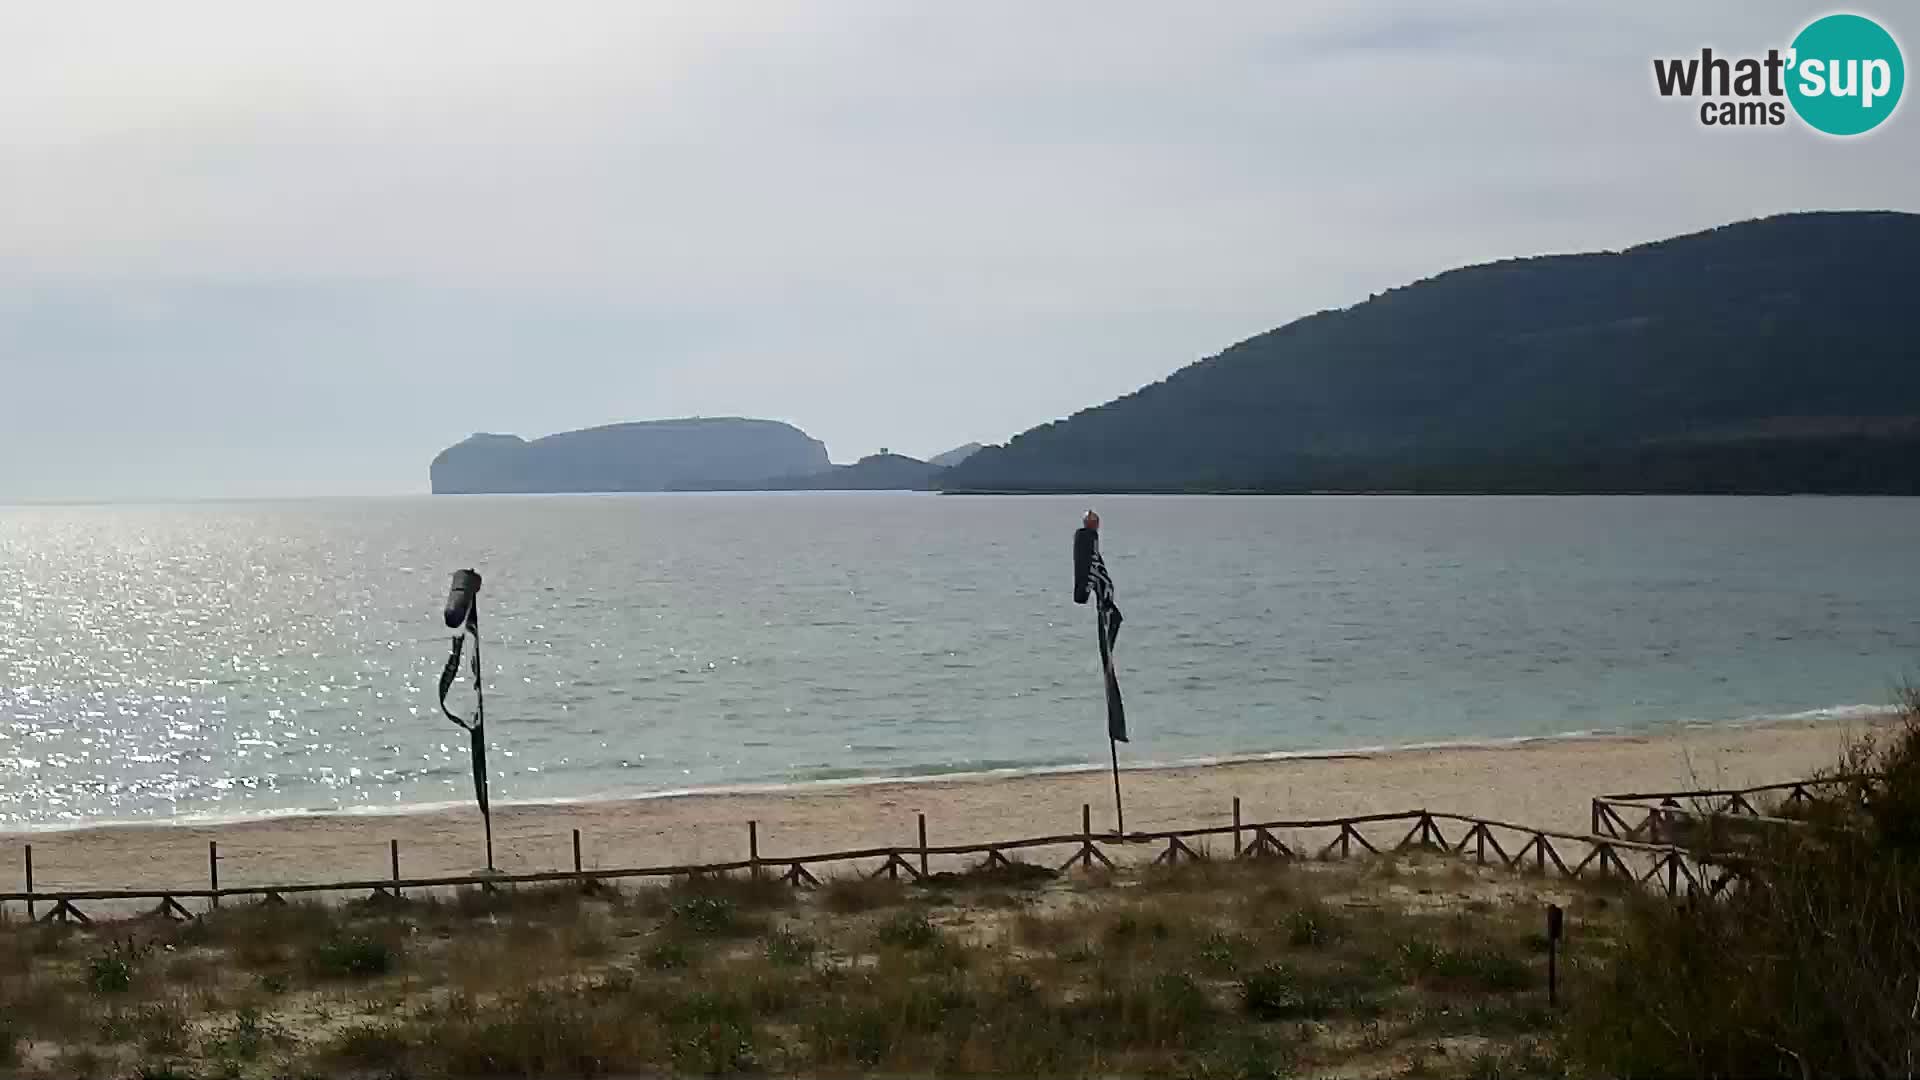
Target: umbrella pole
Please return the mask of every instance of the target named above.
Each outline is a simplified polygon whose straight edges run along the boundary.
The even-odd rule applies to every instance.
[[[473,640],[473,663],[476,703],[475,723],[472,732],[474,744],[473,751],[478,768],[476,775],[476,791],[482,815],[485,840],[486,868],[489,872],[495,871],[490,809],[490,799],[486,790],[488,781],[484,771],[484,694],[482,680],[481,641],[478,620],[478,606],[476,598],[469,616],[469,627]]]

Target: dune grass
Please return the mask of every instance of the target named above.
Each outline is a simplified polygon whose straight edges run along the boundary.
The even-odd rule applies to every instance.
[[[1573,903],[1580,935],[1607,940],[1620,905],[1613,899],[1420,855],[1379,863],[1205,863],[1148,871],[1066,877],[1031,868],[942,876],[923,884],[841,878],[802,894],[769,879],[708,878],[643,889],[528,888],[376,903],[231,906],[182,925],[150,920],[95,930],[10,923],[0,929],[0,1067],[22,1075],[454,1077],[786,1073],[1137,1075],[1202,1078],[1395,1073],[1466,1076],[1559,1075],[1556,1016],[1546,1008],[1538,926],[1545,897]]]
[[[1572,1013],[1564,1044],[1570,1055],[1598,1074],[1655,1077],[1730,1076],[1911,1076],[1920,1070],[1920,816],[1920,698],[1909,693],[1902,723],[1854,742],[1834,775],[1863,778],[1829,786],[1809,802],[1771,809],[1806,823],[1742,829],[1739,850],[1748,857],[1741,881],[1718,903],[1665,904],[1637,898],[1626,906],[1619,933],[1597,958],[1597,974]],[[1718,828],[1699,832],[1708,839],[1726,834]]]

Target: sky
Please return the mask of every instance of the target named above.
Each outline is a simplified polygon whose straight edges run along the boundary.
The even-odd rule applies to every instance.
[[[1788,128],[1706,129],[1692,105],[1656,96],[1652,58],[1780,48],[1826,5],[1748,0],[1620,5],[1533,0],[1228,2],[585,2],[0,2],[0,500],[423,493],[434,453],[475,431],[541,434],[621,420],[744,414],[794,422],[847,462],[883,447],[924,457],[967,441],[993,442],[1129,391],[1263,330],[1459,265],[1518,255],[1613,248],[1773,212],[1855,208],[1920,210],[1920,104],[1908,102],[1876,133],[1846,141]],[[1855,9],[1920,42],[1920,12],[1885,2]]]

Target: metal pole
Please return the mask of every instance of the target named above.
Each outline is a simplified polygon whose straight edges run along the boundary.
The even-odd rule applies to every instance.
[[[925,877],[928,873],[928,847],[926,817],[925,813],[919,813],[918,818],[919,862],[921,876]]]
[[[581,873],[583,868],[582,859],[581,834],[577,827],[571,830],[573,865],[573,869],[576,874]]]
[[[484,711],[483,666],[481,656],[481,637],[478,624],[478,601],[476,595],[469,616],[469,626],[473,639],[473,662],[475,675],[476,709],[475,718],[476,728],[484,741]],[[483,827],[485,835],[486,869],[491,872],[495,870],[489,798],[482,804]]]
[[[210,840],[208,844],[208,861],[210,888],[214,894],[210,899],[211,907],[217,909],[220,905],[218,875],[218,861],[217,842]]]
[[[399,851],[397,839],[390,839],[390,863],[391,875],[394,882],[393,892],[396,899],[401,898],[401,890],[398,884],[401,877],[399,858]]]
[[[31,895],[34,891],[34,879],[32,845],[27,843],[24,847],[25,881],[26,891]],[[30,895],[27,904],[29,920],[33,920],[35,916],[35,902]]]
[[[758,878],[761,874],[761,868],[759,860],[759,855],[757,831],[757,820],[749,820],[749,861],[752,876]]]
[[[1110,752],[1112,763],[1112,772],[1116,805],[1117,835],[1125,837],[1124,817],[1117,760],[1117,742],[1110,736]]]
[[[1238,796],[1234,796],[1232,801],[1233,811],[1233,854],[1237,858],[1241,850],[1242,826],[1241,800]]]

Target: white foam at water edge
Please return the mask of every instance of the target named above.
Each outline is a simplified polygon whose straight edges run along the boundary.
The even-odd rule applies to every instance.
[[[1589,729],[1548,734],[1206,756],[1123,764],[1123,773],[1263,762],[1357,759],[1396,753],[1509,748],[1528,744],[1641,737],[1674,729],[1748,728],[1778,725],[1860,723],[1893,717],[1901,711],[1897,706],[1856,703],[1774,714],[1756,714],[1728,719],[1685,719],[1636,729]],[[494,799],[495,807],[564,806],[699,796],[770,795],[811,790],[898,784],[930,784],[1104,771],[1108,767],[1103,761],[1077,764],[1009,767],[966,772],[892,775],[698,787],[642,792],[613,792],[516,800]],[[471,800],[447,800],[434,802],[351,807],[262,809],[233,814],[187,814],[171,817],[28,824],[5,830],[24,834],[55,833],[110,826],[209,826],[298,817],[368,816],[377,817],[423,814],[471,809]]]
[[[1540,743],[1628,738],[1640,737],[1674,728],[1692,730],[1759,727],[1782,725],[1871,721],[1895,716],[1900,710],[1892,705],[1848,704],[1780,714],[1757,714],[1729,719],[1686,719],[1633,729],[1583,729],[1548,734],[1442,740],[1412,743],[1382,744],[1331,750],[1301,750],[1198,757],[1122,766],[1122,771],[1178,768],[1272,761],[1359,758],[1389,754],[1443,750],[1497,749]]]
[[[1758,714],[1738,719],[1718,721],[1704,720],[1685,721],[1686,726],[1749,726],[1806,722],[1865,721],[1890,718],[1901,711],[1900,707],[1888,705],[1853,704],[1833,706],[1783,714]]]

